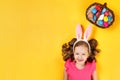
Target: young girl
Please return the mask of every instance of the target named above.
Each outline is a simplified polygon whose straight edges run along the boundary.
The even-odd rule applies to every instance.
[[[66,60],[65,65],[64,76],[64,80],[98,80],[97,77],[96,66],[96,62],[95,55],[100,52],[98,51],[100,50],[96,49],[98,43],[97,42],[95,39],[90,39],[92,40],[87,41],[92,31],[92,25],[89,25],[87,29],[84,34],[84,38],[82,40],[82,30],[80,25],[77,25],[76,32],[76,34],[77,38],[73,38],[70,42],[69,41],[67,45],[66,42],[64,45],[63,43],[62,50],[62,55],[65,62]]]

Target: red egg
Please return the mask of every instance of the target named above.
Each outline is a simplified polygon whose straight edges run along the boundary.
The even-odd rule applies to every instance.
[[[96,8],[96,10],[101,10],[101,9],[100,5],[97,5]]]
[[[109,14],[109,12],[107,11],[103,14],[106,16],[110,15]]]

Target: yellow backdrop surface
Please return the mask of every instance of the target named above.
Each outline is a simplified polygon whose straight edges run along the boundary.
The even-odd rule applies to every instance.
[[[87,29],[86,28],[89,23],[86,19],[85,14],[86,8],[91,4],[95,2],[100,2],[98,3],[104,4],[105,1],[107,2],[107,6],[114,11],[115,15],[115,21],[112,26],[106,29],[97,28],[94,24],[93,29],[93,33],[92,37],[96,38],[98,40],[99,44],[98,48],[102,49],[101,50],[101,52],[97,57],[97,68],[99,80],[119,80],[120,78],[119,74],[120,70],[120,62],[119,64],[120,58],[120,8],[119,4],[120,2],[119,0],[0,0],[0,80],[63,80],[63,72],[64,62],[62,59],[61,52],[61,48],[62,44],[70,40],[71,40],[71,38],[75,37],[75,28],[77,23],[81,23],[82,24],[84,29]]]

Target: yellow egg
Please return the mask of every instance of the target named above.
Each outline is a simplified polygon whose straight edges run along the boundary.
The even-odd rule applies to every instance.
[[[107,22],[108,21],[108,17],[106,16],[104,16],[104,21]]]

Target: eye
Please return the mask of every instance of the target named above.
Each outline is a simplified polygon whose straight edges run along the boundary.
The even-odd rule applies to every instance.
[[[82,53],[82,55],[85,55],[85,53]]]
[[[76,53],[76,55],[79,55],[79,53]]]

